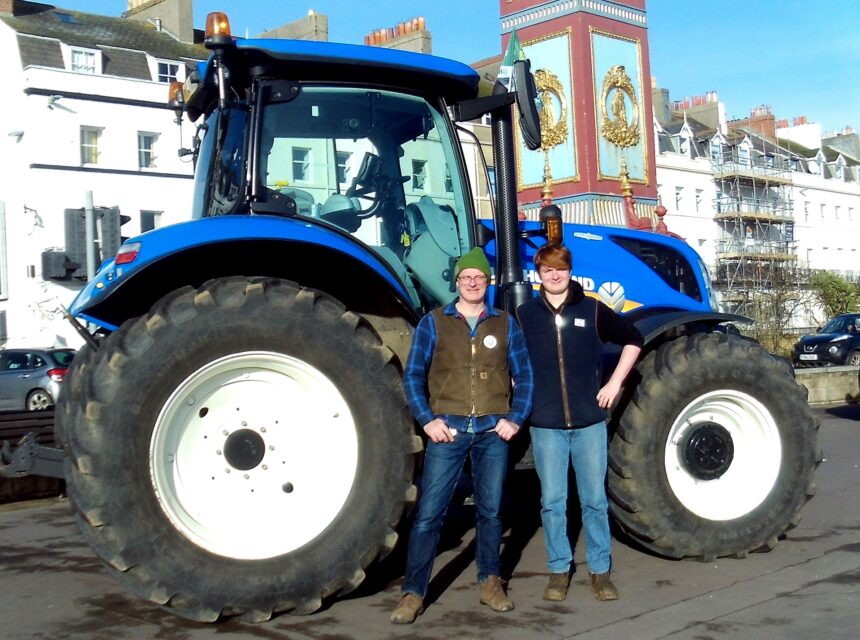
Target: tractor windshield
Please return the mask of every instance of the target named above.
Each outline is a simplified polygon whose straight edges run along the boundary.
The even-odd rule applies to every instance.
[[[268,93],[273,97],[264,101],[258,125],[256,183],[253,189],[265,199],[274,191],[295,201],[296,215],[332,226],[350,234],[377,252],[403,280],[415,300],[435,304],[445,303],[455,296],[449,272],[457,258],[471,245],[471,203],[459,154],[447,116],[420,97],[385,91],[352,87],[304,86],[289,99],[278,99],[286,92],[274,89]]]

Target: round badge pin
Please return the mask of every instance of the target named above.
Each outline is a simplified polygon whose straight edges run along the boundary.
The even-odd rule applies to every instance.
[[[496,347],[498,343],[496,337],[492,335],[488,335],[483,339],[483,343],[486,348],[491,349]]]

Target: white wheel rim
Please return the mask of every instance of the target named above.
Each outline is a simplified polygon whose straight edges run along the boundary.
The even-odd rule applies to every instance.
[[[219,358],[194,372],[177,387],[159,413],[151,438],[149,463],[152,483],[160,506],[176,528],[195,544],[215,554],[236,559],[265,559],[287,553],[313,540],[338,516],[349,494],[357,471],[358,444],[355,423],[346,401],[332,382],[320,371],[302,360],[273,352],[245,352]],[[236,468],[234,452],[255,452],[260,461],[250,469]],[[234,446],[241,435],[254,442],[251,447]]]
[[[38,410],[42,409],[46,409],[50,404],[48,397],[44,392],[37,392],[32,395],[30,401],[30,408]]]
[[[689,404],[681,413],[672,426],[666,443],[664,460],[667,477],[672,490],[680,502],[693,513],[705,519],[720,521],[729,520],[745,515],[761,504],[771,492],[779,473],[782,454],[780,435],[774,418],[764,405],[748,394],[736,390],[724,389],[704,394]],[[684,447],[690,435],[705,423],[716,423],[730,435],[735,453],[728,468],[719,478],[707,480],[699,478],[690,473],[684,462]]]

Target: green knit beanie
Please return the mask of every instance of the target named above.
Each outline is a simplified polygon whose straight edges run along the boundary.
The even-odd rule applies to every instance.
[[[457,278],[463,269],[471,268],[478,269],[489,278],[491,274],[490,269],[490,265],[484,252],[480,247],[476,247],[471,250],[459,258],[454,269],[454,277]]]

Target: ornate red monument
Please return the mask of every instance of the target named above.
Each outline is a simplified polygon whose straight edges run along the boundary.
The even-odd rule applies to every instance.
[[[549,199],[561,208],[565,221],[649,228],[656,224],[655,208],[657,204],[649,56],[644,0],[499,0],[503,51],[514,32],[531,63],[541,98],[542,148],[529,152],[521,141],[517,144],[518,198],[529,219],[534,219],[541,204]]]

